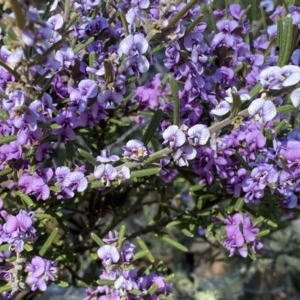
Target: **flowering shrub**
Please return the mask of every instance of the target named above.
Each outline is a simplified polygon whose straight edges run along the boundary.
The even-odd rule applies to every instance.
[[[157,238],[185,252],[187,247],[169,236],[169,228],[174,227],[191,239],[198,231],[205,239],[211,236],[230,254],[255,259],[263,247],[262,237],[280,222],[287,223],[296,214],[300,187],[300,142],[299,119],[300,95],[300,54],[299,45],[300,8],[282,1],[284,5],[274,7],[273,1],[261,1],[260,6],[244,7],[235,3],[218,10],[212,1],[115,0],[52,0],[38,9],[31,1],[3,0],[1,4],[0,93],[0,293],[3,299],[13,298],[20,294],[46,290],[51,283],[61,286],[71,284],[87,287],[87,299],[172,299],[172,275],[155,258],[141,236],[153,232]],[[91,263],[102,262],[101,272],[82,277],[77,274],[81,258],[88,253],[93,259]],[[126,231],[122,223],[156,203],[155,214],[145,213],[142,223]],[[142,268],[138,261],[147,257],[148,266]],[[251,26],[260,13],[261,25]],[[143,200],[148,193],[154,197],[151,202]],[[135,253],[134,237],[140,249]],[[190,205],[185,205],[187,192]]]

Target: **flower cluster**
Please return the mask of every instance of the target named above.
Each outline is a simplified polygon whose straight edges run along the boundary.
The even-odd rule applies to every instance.
[[[127,241],[124,242],[120,248],[118,245],[118,234],[110,232],[109,237],[102,240],[107,244],[98,249],[97,253],[102,262],[104,268],[100,276],[100,280],[107,280],[111,281],[112,285],[101,285],[94,289],[88,288],[86,291],[88,296],[84,300],[94,299],[92,297],[99,297],[96,299],[115,299],[119,298],[130,299],[143,299],[146,295],[150,297],[149,299],[159,299],[160,295],[166,296],[171,295],[170,292],[171,284],[166,282],[163,275],[152,272],[144,274],[136,271],[132,264],[135,255],[134,251],[136,247],[135,245]],[[158,287],[149,295],[148,291],[150,287],[155,284]]]
[[[243,215],[239,213],[237,213],[232,216],[229,216],[224,220],[226,233],[226,237],[224,240],[224,247],[230,251],[229,257],[233,255],[238,252],[242,257],[247,257],[249,249],[254,253],[263,247],[262,243],[258,241],[256,236],[259,232],[259,228],[255,227],[255,224],[252,224],[251,218],[247,215]]]

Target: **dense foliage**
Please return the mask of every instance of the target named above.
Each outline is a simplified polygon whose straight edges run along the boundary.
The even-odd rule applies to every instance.
[[[297,216],[300,187],[300,135],[299,118],[300,96],[300,55],[299,42],[300,8],[285,0],[275,8],[272,1],[252,2],[247,8],[235,2],[219,8],[213,1],[123,0],[51,0],[46,4],[22,0],[2,0],[0,68],[0,299],[11,299],[44,292],[49,284],[85,286],[87,295],[85,299],[173,299],[172,288],[173,275],[151,252],[151,246],[141,238],[150,232],[158,239],[184,251],[188,250],[182,235],[192,239],[196,234],[209,241],[215,241],[230,255],[255,260],[265,246],[262,238],[278,227],[282,228]],[[81,265],[91,265],[88,274],[80,276]]]

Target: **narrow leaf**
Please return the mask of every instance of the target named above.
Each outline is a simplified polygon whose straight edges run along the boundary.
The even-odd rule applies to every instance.
[[[159,125],[163,115],[163,111],[160,109],[158,109],[154,114],[150,123],[147,128],[142,140],[146,146],[149,142],[150,142],[157,129]]]
[[[35,205],[33,201],[28,195],[24,194],[20,191],[16,191],[16,195],[18,195],[28,206],[29,207],[34,207]]]
[[[169,75],[169,80],[171,88],[172,95],[173,101],[173,121],[174,125],[175,125],[179,126],[180,116],[180,102],[179,97],[177,84],[173,75]]]
[[[58,227],[54,228],[49,236],[40,250],[39,253],[40,256],[44,256],[44,255],[50,247],[56,237],[56,236],[58,232],[58,228],[56,228]]]
[[[69,283],[65,281],[59,280],[61,281],[59,281],[55,283],[57,286],[64,287],[68,287],[69,285]]]
[[[107,285],[109,286],[113,286],[115,281],[113,280],[97,280],[96,282],[99,286],[103,286]]]
[[[101,247],[105,245],[104,244],[102,240],[94,233],[92,231],[91,235],[92,239],[96,242],[97,245]]]
[[[189,250],[186,247],[179,243],[173,240],[169,237],[167,236],[163,236],[162,239],[171,245],[180,250],[184,252],[186,252]]]
[[[152,284],[148,290],[148,293],[149,295],[153,295],[155,293],[159,286],[158,285],[154,283],[155,284]]]
[[[147,250],[142,250],[138,252],[134,255],[132,262],[133,261],[137,260],[143,257],[148,255],[149,253],[149,251]]]
[[[126,228],[123,224],[120,228],[118,238],[118,247],[120,250],[123,244],[123,240],[125,235],[126,229]]]
[[[79,148],[78,147],[78,151],[82,157],[83,157],[91,163],[92,165],[97,166],[98,164],[96,160],[93,156],[83,149]]]
[[[263,230],[256,234],[256,237],[262,237],[269,234],[270,230],[268,229],[264,230]]]
[[[151,253],[145,242],[139,237],[137,237],[137,241],[140,246],[142,250],[147,250],[148,252],[147,257],[151,263],[154,263],[155,261],[155,259]]]
[[[94,37],[90,37],[85,43],[81,44],[74,48],[73,53],[76,54],[80,51],[84,49],[90,44],[94,41]]]
[[[13,141],[17,140],[17,136],[15,135],[12,136],[0,137],[0,145],[7,144]]]
[[[8,118],[9,118],[7,113],[4,109],[0,108],[0,120],[4,121],[4,122],[8,120]],[[0,96],[1,98],[1,94]]]
[[[238,198],[234,206],[235,211],[241,211],[242,208],[244,204],[244,198],[240,197],[242,198]]]
[[[140,170],[132,171],[130,175],[132,179],[133,178],[136,178],[149,176],[156,175],[160,172],[161,168],[157,167],[155,168],[144,169]]]

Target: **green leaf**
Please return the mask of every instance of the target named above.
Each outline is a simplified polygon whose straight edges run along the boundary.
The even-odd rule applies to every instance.
[[[68,167],[71,167],[73,158],[74,158],[74,150],[73,143],[69,141],[65,144],[66,154],[66,162]]]
[[[153,168],[151,168],[139,170],[133,171],[130,173],[130,177],[132,178],[136,178],[149,176],[156,175],[160,172],[161,168],[157,167]]]
[[[15,135],[12,136],[0,137],[0,146],[4,144],[7,144],[13,141],[17,140],[17,136]]]
[[[35,217],[38,219],[51,219],[49,220],[54,219],[52,218],[54,217],[49,214],[42,213],[38,213],[34,215],[36,216]]]
[[[188,250],[187,248],[178,242],[174,240],[173,240],[168,236],[163,236],[162,239],[169,244],[180,250],[184,252],[187,252]]]
[[[154,283],[155,284],[152,284],[148,290],[148,293],[149,295],[153,295],[155,293],[159,286],[158,285]]]
[[[96,160],[93,156],[83,149],[79,148],[78,147],[78,152],[79,152],[81,156],[88,160],[88,163],[89,161],[92,165],[97,166],[98,164]]]
[[[287,104],[279,107],[277,107],[276,111],[277,109],[277,113],[285,112],[289,112],[295,109],[295,108],[294,106],[290,104]]]
[[[137,296],[141,295],[143,293],[139,290],[135,289],[132,289],[128,291],[129,293]]]
[[[0,252],[3,252],[9,249],[10,245],[11,244],[3,244],[1,245],[0,246]]]
[[[160,109],[158,109],[154,114],[150,123],[147,128],[145,133],[142,139],[142,140],[146,146],[149,142],[150,142],[157,129],[159,125],[163,115],[163,111]]]
[[[16,191],[15,193],[29,206],[27,207],[34,207],[35,205],[33,201],[28,195],[24,194],[20,191]]]
[[[12,289],[11,285],[6,285],[1,287],[0,288],[0,294],[4,292],[12,290]]]
[[[206,185],[201,185],[198,184],[190,186],[190,191],[192,192],[196,192],[203,189],[205,186]]]
[[[60,280],[60,281],[54,283],[58,286],[63,287],[68,287],[69,285],[69,283],[65,281]]]
[[[169,81],[171,89],[173,101],[173,121],[174,125],[175,125],[179,126],[180,116],[180,103],[177,84],[173,75],[169,75]]]
[[[233,118],[234,117],[239,113],[242,103],[241,99],[239,94],[233,91],[230,93],[232,94],[232,98],[233,100],[230,114],[230,118]]]
[[[283,26],[283,30],[282,39],[281,36],[279,41],[280,43],[279,47],[280,49],[277,65],[281,67],[282,67],[287,64],[295,47],[294,48],[297,38],[296,34],[298,33],[298,27],[297,25],[293,25],[293,21],[292,16],[286,16],[284,20]]]
[[[94,189],[95,188],[99,188],[104,186],[103,182],[99,180],[94,180],[96,181],[92,181],[90,184],[90,188]]]
[[[269,234],[270,230],[266,229],[267,230],[263,230],[256,234],[256,237],[262,237]]]
[[[167,42],[163,42],[161,43],[155,47],[150,51],[149,55],[153,55],[154,54],[162,49],[166,49],[165,48],[168,43]]]
[[[0,177],[3,176],[7,175],[11,173],[12,173],[12,169],[8,167],[6,167],[6,168],[0,171]]]
[[[262,87],[263,86],[259,83],[257,83],[250,91],[248,94],[251,98],[252,99],[261,91]]]
[[[182,221],[178,220],[174,220],[176,221],[172,221],[166,225],[166,228],[170,228],[178,225],[182,223]]]
[[[94,63],[96,60],[96,56],[95,52],[90,52],[89,55],[89,67],[91,68],[95,68]],[[95,74],[91,73],[90,75],[89,73],[89,79],[91,80],[95,80]]]
[[[139,237],[137,237],[137,241],[140,246],[142,250],[147,250],[148,252],[148,254],[146,255],[150,262],[153,263],[155,262],[155,258],[154,257],[151,253],[145,242]]]
[[[24,244],[24,248],[27,252],[31,252],[33,250],[33,246],[28,244]]]
[[[175,276],[175,274],[171,274],[169,275],[166,277],[165,277],[164,281],[166,282],[170,282]]]
[[[190,232],[190,231],[186,229],[183,229],[181,230],[184,235],[188,237],[193,238],[194,236],[194,234]]]
[[[108,84],[112,82],[113,80],[113,69],[112,62],[110,60],[106,59],[104,61],[104,68],[105,72],[104,77],[106,84]]]
[[[92,232],[91,235],[92,239],[96,242],[97,245],[101,247],[105,245],[98,235],[96,235],[96,234]]]
[[[126,229],[126,228],[123,224],[120,228],[119,232],[118,241],[118,247],[120,251],[121,249],[121,248],[123,244],[124,240],[123,240],[125,235]]]
[[[234,206],[235,211],[241,211],[242,208],[244,204],[244,198],[238,198]]]
[[[250,167],[240,154],[236,151],[235,151],[233,155],[241,164],[247,171],[250,171],[251,169]]]
[[[103,286],[107,285],[109,286],[113,286],[115,282],[114,280],[97,280],[96,282],[99,286]]]
[[[73,53],[76,54],[80,51],[84,49],[90,44],[94,41],[94,37],[90,37],[85,43],[79,45],[73,49]]]
[[[264,220],[265,219],[261,216],[259,217],[258,217],[252,220],[252,223],[256,225],[257,225],[263,222]]]
[[[0,120],[4,121],[4,122],[8,120],[8,115],[6,111],[1,108],[0,109]]]
[[[267,25],[266,14],[263,7],[261,5],[260,9],[261,13],[261,17],[264,29],[265,34],[268,41],[269,41],[269,35],[267,29]]]
[[[138,252],[134,255],[132,262],[133,261],[137,260],[143,257],[148,255],[149,254],[149,250],[142,250]]]
[[[56,237],[56,236],[58,232],[58,228],[56,228],[58,227],[54,228],[49,236],[40,250],[39,253],[40,256],[44,256],[44,255],[47,251],[53,242]]]
[[[61,39],[55,43],[50,47],[41,55],[40,55],[33,57],[31,62],[29,62],[29,66],[32,67],[30,66],[38,65],[45,61],[50,54],[54,51],[60,48],[60,47],[64,42],[65,44],[65,39],[63,38]]]
[[[120,18],[121,18],[122,26],[124,29],[125,37],[129,35],[128,23],[127,22],[126,17],[123,11],[122,10],[118,10]]]

